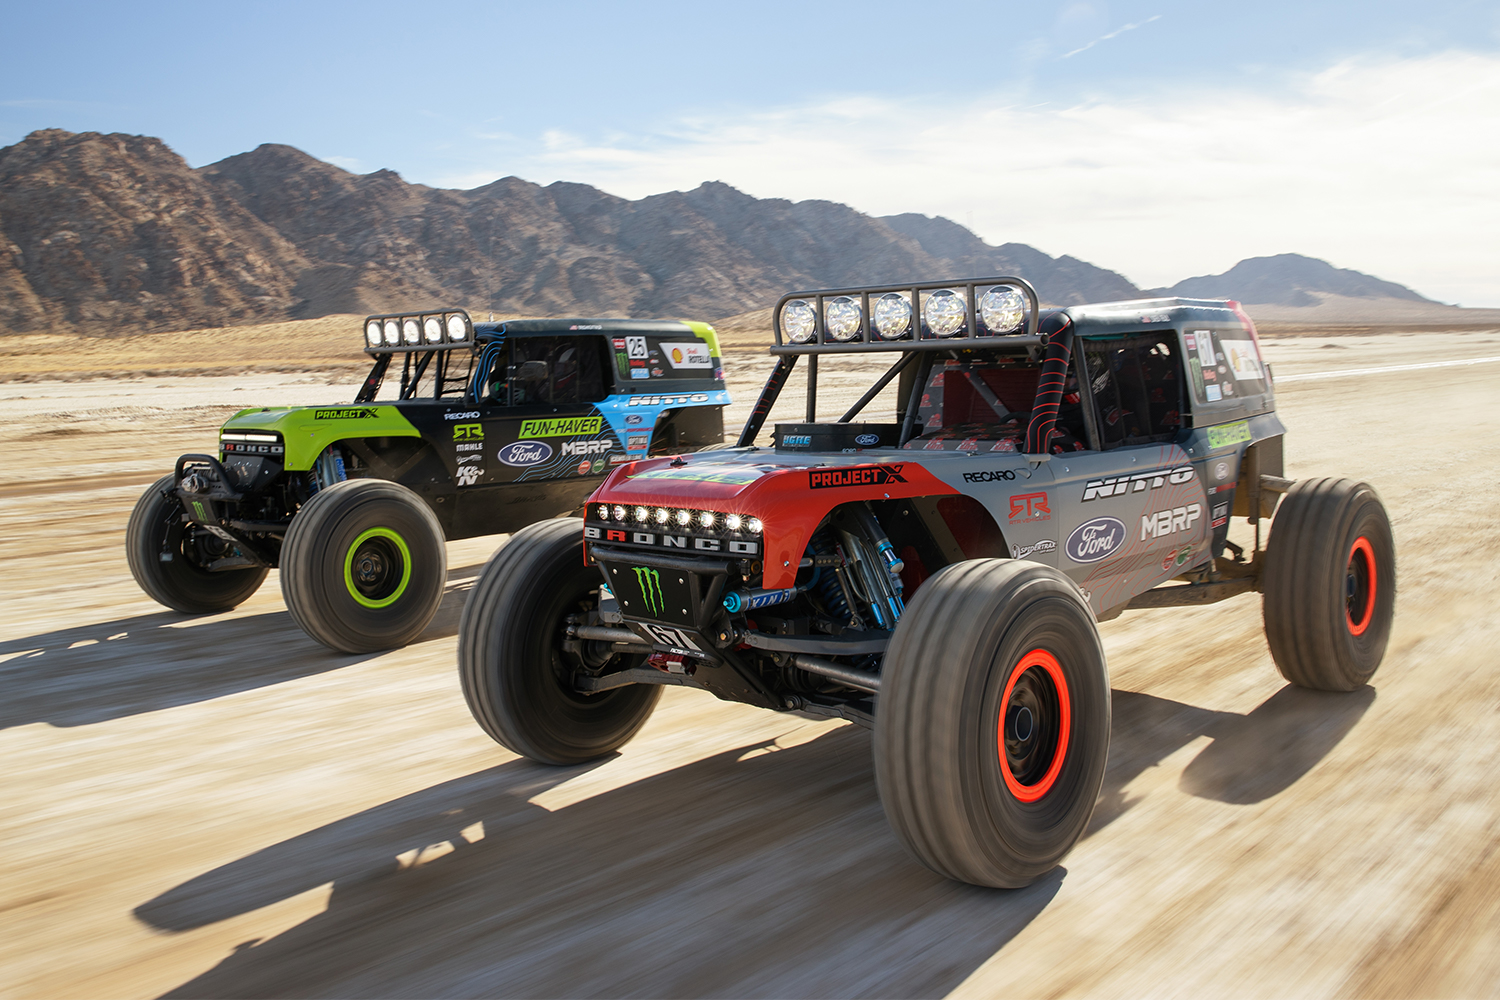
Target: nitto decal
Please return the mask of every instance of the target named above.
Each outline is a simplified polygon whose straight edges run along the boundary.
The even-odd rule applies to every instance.
[[[1142,516],[1140,538],[1143,540],[1149,537],[1159,538],[1186,531],[1190,531],[1201,515],[1201,505],[1194,503],[1184,506],[1160,511]]]
[[[706,393],[692,393],[694,394],[634,396],[629,399],[628,406],[655,406],[684,405],[690,403],[707,403],[710,399]]]
[[[873,446],[879,444],[879,435],[870,433],[859,435],[855,437],[855,443],[860,446],[865,447]]]
[[[906,479],[900,474],[905,465],[896,464],[888,466],[873,466],[818,470],[809,472],[809,484],[812,489],[882,485],[890,483],[907,483]]]
[[[482,414],[478,411],[456,411],[452,412],[445,412],[442,417],[446,420],[478,419]]]
[[[1208,444],[1211,449],[1216,449],[1250,441],[1252,436],[1248,427],[1248,421],[1239,421],[1231,423],[1207,428],[1207,436]]]
[[[1016,470],[994,470],[968,473],[963,474],[964,481],[968,483],[978,483],[1011,481],[1017,478]]]
[[[548,445],[539,441],[518,441],[499,450],[497,457],[505,465],[516,467],[527,467],[537,465],[551,458],[554,450]]]
[[[1115,517],[1099,517],[1080,525],[1069,537],[1064,548],[1069,558],[1076,563],[1087,564],[1103,560],[1120,548],[1125,543],[1126,531],[1124,523]]]
[[[1012,545],[1012,556],[1017,559],[1025,558],[1033,554],[1053,552],[1056,548],[1056,542],[1050,539],[1044,539],[1029,545]]]
[[[613,445],[609,439],[597,438],[592,440],[563,442],[560,447],[561,455],[580,457],[607,453]]]
[[[1010,523],[1041,521],[1050,520],[1051,516],[1049,501],[1045,492],[1026,493],[1009,497],[1010,504],[1009,519]]]
[[[1140,492],[1158,489],[1167,483],[1178,485],[1189,482],[1195,476],[1191,465],[1169,469],[1161,469],[1124,476],[1087,480],[1082,498],[1082,502],[1122,495],[1128,492]]]
[[[656,569],[648,567],[633,567],[634,571],[647,612],[652,615],[659,617],[663,614],[664,604],[659,573]]]
[[[482,424],[454,424],[453,429],[453,440],[481,440],[484,436]]]
[[[314,411],[314,420],[343,419],[357,419],[374,418],[378,416],[377,410],[373,408],[346,408],[342,409],[320,409]]]
[[[522,421],[519,432],[520,438],[540,438],[599,434],[603,418],[599,416],[585,417],[537,419]]]

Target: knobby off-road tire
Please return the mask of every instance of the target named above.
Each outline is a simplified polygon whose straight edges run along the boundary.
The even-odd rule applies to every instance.
[[[1281,675],[1295,686],[1330,691],[1353,691],[1365,685],[1381,663],[1390,635],[1396,596],[1395,552],[1390,523],[1380,498],[1369,484],[1345,479],[1322,478],[1297,482],[1281,502],[1268,540],[1263,581],[1263,618],[1270,651]]]
[[[188,614],[206,614],[230,610],[247,599],[260,587],[269,570],[264,567],[208,572],[197,563],[191,534],[181,520],[181,504],[175,499],[164,494],[175,487],[175,476],[168,475],[154,483],[139,499],[130,516],[127,527],[126,555],[132,576],[147,595],[164,606]],[[161,561],[164,545],[172,557],[170,561]]]
[[[485,732],[508,749],[543,764],[570,765],[598,758],[625,744],[644,725],[660,698],[660,686],[636,684],[597,693],[578,693],[569,686],[561,648],[565,617],[593,606],[601,579],[598,569],[584,564],[582,522],[574,518],[539,522],[520,531],[487,562],[461,615],[458,654],[461,683],[471,713]]]
[[[404,646],[421,634],[433,617],[442,599],[446,577],[446,550],[441,526],[427,504],[405,486],[382,480],[349,480],[321,490],[294,516],[285,538],[280,561],[281,589],[289,612],[306,634],[323,645],[345,653],[367,653]]]
[[[982,886],[1013,888],[1028,885],[1057,866],[1084,831],[1093,812],[1104,773],[1112,714],[1107,668],[1094,617],[1076,587],[1056,569],[1024,561],[979,558],[947,566],[925,582],[903,615],[885,657],[874,734],[876,779],[882,803],[899,840],[923,865],[947,877]]]

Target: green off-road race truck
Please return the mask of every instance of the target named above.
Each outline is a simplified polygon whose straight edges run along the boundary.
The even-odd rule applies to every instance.
[[[631,460],[691,451],[723,441],[722,407],[728,403],[717,336],[706,323],[595,319],[538,319],[476,324],[460,309],[368,317],[363,338],[374,365],[350,404],[242,409],[222,426],[217,454],[187,454],[140,498],[128,522],[126,555],[135,580],[156,602],[188,614],[228,611],[255,592],[271,568],[279,567],[283,597],[293,618],[308,635],[336,651],[367,652],[405,645],[421,633],[438,609],[446,578],[445,540],[509,532],[577,509],[610,469]],[[401,378],[394,399],[378,398],[398,358]]]
[[[1193,606],[1260,592],[1269,651],[1282,676],[1297,686],[1340,692],[1363,688],[1381,662],[1390,635],[1396,590],[1394,542],[1384,506],[1370,485],[1343,478],[1286,479],[1273,379],[1249,317],[1233,302],[1170,298],[1041,310],[1034,289],[1017,277],[791,293],[773,309],[776,365],[735,449],[630,462],[612,471],[587,503],[583,519],[560,518],[522,530],[489,561],[464,609],[457,648],[462,684],[475,721],[500,744],[536,761],[571,765],[612,752],[639,731],[665,684],[699,687],[725,700],[852,721],[872,729],[877,789],[896,835],[922,864],[957,880],[997,887],[1025,886],[1054,868],[1087,828],[1104,776],[1111,721],[1111,688],[1097,624],[1130,609]],[[837,420],[819,409],[817,368],[863,356],[891,358],[889,369]],[[773,448],[754,447],[757,434],[798,359],[808,366],[805,421],[776,424]],[[862,410],[895,382],[894,415],[855,422]],[[1264,549],[1262,525],[1275,514]]]

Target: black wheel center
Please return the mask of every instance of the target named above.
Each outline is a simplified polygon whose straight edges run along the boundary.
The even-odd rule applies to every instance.
[[[1012,776],[1023,785],[1031,785],[1041,780],[1055,755],[1061,726],[1061,708],[1056,689],[1050,676],[1041,668],[1033,666],[1016,679],[1005,708],[1003,735],[1003,756]]]
[[[1008,714],[1007,727],[1013,739],[1020,743],[1024,743],[1030,740],[1034,733],[1035,721],[1033,714],[1029,708],[1023,705],[1018,706],[1013,705]]]

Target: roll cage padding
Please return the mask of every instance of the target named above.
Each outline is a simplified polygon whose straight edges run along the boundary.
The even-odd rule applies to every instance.
[[[1047,350],[1038,382],[1037,391],[1026,436],[1025,452],[1031,454],[1048,454],[1048,444],[1056,424],[1059,408],[1065,388],[1073,338],[1074,328],[1071,318],[1061,314],[1053,314],[1044,320],[1039,331],[1048,336]]]

